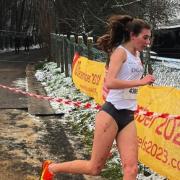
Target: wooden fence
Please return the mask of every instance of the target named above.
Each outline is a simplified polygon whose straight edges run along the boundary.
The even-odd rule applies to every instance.
[[[87,58],[92,60],[105,62],[107,59],[107,54],[104,52],[99,50],[95,47],[95,43],[93,37],[87,37],[87,39],[85,39],[81,36],[74,37],[76,36],[73,35],[69,36],[60,34],[60,35],[55,34],[51,34],[51,56],[50,54],[51,59],[50,60],[57,63],[57,66],[61,68],[61,72],[65,72],[66,77],[70,75],[71,75],[72,59],[73,61],[74,54],[76,51],[81,55],[87,57]],[[153,73],[152,72],[150,57],[150,50],[149,48],[141,54],[141,58],[143,59],[145,70],[145,74],[149,73]]]
[[[89,59],[99,61],[105,61],[107,58],[107,54],[102,51],[100,51],[94,47],[95,45],[95,41],[94,43],[93,37],[87,37],[87,39],[84,39],[83,36],[79,36],[75,37],[74,35],[67,37],[67,35],[63,35],[51,34],[51,61],[56,62],[59,68],[60,67],[61,68],[61,72],[65,72],[66,77],[67,76],[71,75],[71,70],[72,72],[71,66],[72,68],[72,63],[75,51],[76,52],[77,52],[81,55],[86,57]]]
[[[97,49],[96,44],[93,37],[87,37],[70,35],[70,36],[60,34],[60,35],[52,33],[51,32],[51,37],[49,45],[50,53],[50,61],[56,62],[59,68],[60,67],[61,68],[61,72],[65,72],[66,77],[71,75],[71,72],[72,62],[74,55],[74,53],[77,51],[81,56],[85,56],[89,59],[97,61],[106,62],[107,58],[108,58],[106,53]],[[1,50],[10,48],[14,48],[15,44],[15,37],[19,37],[18,38],[20,42],[20,47],[24,45],[24,39],[26,35],[26,33],[25,32],[21,32],[9,31],[0,30],[0,48]],[[145,72],[147,73],[150,62],[149,60],[150,58],[149,52],[143,54],[143,58],[145,63]],[[38,37],[34,38],[38,40],[34,42],[39,41]]]

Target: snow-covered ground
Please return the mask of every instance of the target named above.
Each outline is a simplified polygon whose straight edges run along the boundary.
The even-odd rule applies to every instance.
[[[152,65],[153,71],[153,75],[155,76],[156,80],[154,84],[156,86],[168,86],[178,88],[180,88],[180,61],[179,63],[175,62],[168,62],[167,60],[165,64],[162,60],[162,62],[156,62]]]
[[[11,52],[16,50],[13,48],[3,48],[5,49],[0,49],[0,53]],[[34,45],[29,47],[31,48],[29,49],[39,49],[40,48],[39,45]],[[20,50],[24,50],[24,47],[20,47]]]
[[[38,70],[37,69],[36,76],[37,78],[42,84],[46,90],[48,96],[68,99],[76,101],[89,102],[94,105],[94,100],[90,98],[83,94],[78,90],[74,87],[71,77],[65,77],[65,75],[64,74],[60,72],[60,68],[57,68],[56,64],[52,62],[48,63],[46,63],[42,69]],[[93,131],[94,127],[94,121],[95,115],[98,111],[94,109],[89,109],[77,108],[73,106],[66,105],[53,102],[51,102],[51,106],[54,108],[57,113],[60,112],[65,112],[65,119],[78,129],[78,133],[81,134],[85,133],[87,140],[87,142],[92,140],[91,139],[91,135]],[[112,155],[108,162],[108,167],[111,172],[111,168],[115,166],[118,170],[119,168],[119,157],[116,149],[116,145],[114,143],[111,153]],[[166,177],[162,177],[156,173],[147,168],[144,169],[146,169],[146,173],[149,172],[149,176],[145,176],[143,175],[143,171],[138,175],[137,179],[140,180],[164,180],[165,178]],[[157,77],[158,80],[158,76],[159,70],[156,70],[155,73]],[[91,143],[87,144],[87,145],[90,150],[91,147]],[[162,85],[159,80],[157,83],[157,85]],[[141,169],[145,168],[144,167],[141,163]],[[160,66],[156,64],[156,68],[160,67]],[[168,83],[165,84],[168,85]],[[161,78],[162,74],[160,77]],[[116,172],[118,175],[117,171]]]

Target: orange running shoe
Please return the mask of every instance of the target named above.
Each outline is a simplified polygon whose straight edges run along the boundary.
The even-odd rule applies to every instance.
[[[42,165],[42,170],[40,178],[40,180],[53,180],[54,174],[51,173],[51,171],[50,173],[48,169],[49,165],[53,162],[49,160],[45,160]]]

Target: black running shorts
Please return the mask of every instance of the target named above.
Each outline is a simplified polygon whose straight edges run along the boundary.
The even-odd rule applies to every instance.
[[[114,105],[109,102],[104,102],[106,103],[102,106],[101,110],[105,111],[107,113],[112,116],[115,121],[116,121],[118,128],[118,132],[120,131],[127,125],[132,121],[134,120],[134,111],[126,109],[122,109],[118,110],[114,107]]]

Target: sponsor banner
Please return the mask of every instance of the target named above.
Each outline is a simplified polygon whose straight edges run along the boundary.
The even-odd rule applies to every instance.
[[[138,105],[148,109],[149,111],[159,113],[165,113],[162,119],[156,116],[157,115],[151,116],[147,116],[136,114],[135,117],[137,127],[138,135],[139,159],[140,161],[153,170],[162,175],[167,177],[171,180],[177,180],[180,176],[180,119],[176,119],[171,115],[176,115],[180,114],[180,90],[174,88],[166,87],[160,87],[144,86],[139,89],[138,98]]]
[[[102,92],[104,79],[105,73],[105,63],[93,61],[85,57],[79,56],[78,57],[77,52],[74,57],[73,63],[73,67],[72,78],[75,85],[77,89],[80,89],[80,91],[93,98],[94,98],[96,103],[101,104],[104,102]]]
[[[168,87],[162,87],[144,86],[139,88],[137,98],[139,107],[139,113],[135,113],[135,117],[137,128],[138,138],[139,156],[139,160],[151,169],[163,176],[165,176],[171,180],[177,180],[180,176],[180,117],[180,90],[174,88]],[[105,70],[105,63],[102,63],[89,60],[87,58],[76,55],[73,62],[73,72],[72,77],[76,87],[89,96],[94,98],[97,103],[103,104],[104,100],[108,93],[108,89],[103,85],[105,80],[105,74],[108,70]]]

